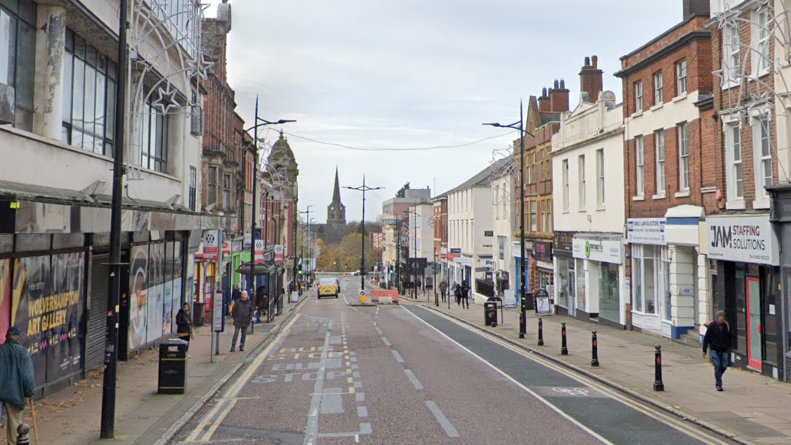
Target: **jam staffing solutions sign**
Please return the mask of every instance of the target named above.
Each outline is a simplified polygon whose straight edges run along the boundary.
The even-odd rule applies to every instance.
[[[709,250],[708,254],[709,258],[728,261],[774,265],[779,265],[779,252],[777,239],[771,225],[768,215],[749,216],[741,215],[740,216],[718,217],[707,218]]]

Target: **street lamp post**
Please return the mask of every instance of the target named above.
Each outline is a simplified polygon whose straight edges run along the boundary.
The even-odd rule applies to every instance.
[[[255,293],[255,236],[257,221],[257,211],[256,206],[257,202],[258,178],[258,166],[259,162],[258,155],[258,128],[262,126],[273,125],[279,125],[296,122],[295,120],[287,120],[281,119],[277,121],[269,121],[259,117],[258,112],[259,108],[258,103],[258,98],[256,95],[255,109],[255,113],[254,117],[255,121],[254,126],[245,130],[245,134],[251,130],[254,130],[254,150],[252,198],[251,231],[250,260],[250,279],[251,291]],[[251,333],[252,332],[252,323],[251,325]],[[271,313],[270,309],[267,313]]]
[[[365,236],[366,232],[365,227],[365,212],[366,192],[371,191],[384,189],[384,187],[368,187],[366,184],[366,179],[364,174],[362,186],[356,187],[343,187],[346,189],[362,192],[362,218],[361,222],[362,242],[362,247],[360,267],[361,281],[361,291],[364,291],[365,275]]]
[[[306,211],[299,211],[299,214],[305,214],[307,223],[309,225],[311,209],[312,205],[308,205],[306,209]],[[304,255],[304,234],[303,236],[303,243],[301,247],[300,261],[301,265],[303,263]],[[295,285],[296,283],[296,275],[295,277]],[[295,234],[295,241],[296,239],[296,232]],[[296,244],[295,246],[295,253],[296,251]],[[296,260],[296,253],[295,255],[295,262]],[[305,272],[303,268],[303,275],[304,273]],[[304,268],[304,263],[303,266]]]
[[[525,187],[524,178],[525,174],[524,151],[524,139],[526,135],[534,137],[531,133],[527,132],[524,127],[522,102],[520,102],[520,120],[508,125],[503,125],[499,123],[484,123],[483,125],[501,128],[509,128],[519,131],[520,135],[520,153],[519,157],[520,165],[519,185],[520,191],[520,289],[520,299],[525,298],[526,292],[526,268],[525,253],[526,249],[525,244]]]

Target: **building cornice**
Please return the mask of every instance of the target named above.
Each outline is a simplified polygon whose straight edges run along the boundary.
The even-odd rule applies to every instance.
[[[602,140],[607,139],[618,134],[624,133],[624,126],[621,126],[616,129],[608,132],[597,135],[592,138],[586,139],[581,141],[559,149],[551,151],[550,155],[553,157],[582,147]]]
[[[641,70],[650,65],[679,50],[696,40],[703,39],[711,39],[711,31],[705,30],[694,30],[682,36],[677,40],[663,47],[656,52],[639,61],[631,66],[614,73],[614,76],[622,79],[636,72]]]

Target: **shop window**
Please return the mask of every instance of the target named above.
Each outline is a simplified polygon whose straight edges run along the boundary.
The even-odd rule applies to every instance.
[[[633,293],[636,311],[648,314],[656,314],[656,265],[655,250],[659,249],[650,245],[642,245],[634,244],[633,247],[632,271]]]
[[[567,308],[567,309],[573,307],[575,295],[576,285],[574,273],[575,260],[571,258],[558,257],[558,273],[559,287],[558,304]]]
[[[585,270],[584,265],[584,260],[578,258],[575,262],[576,294],[576,303],[575,307],[578,309],[585,310],[586,298]]]
[[[618,323],[620,323],[620,307],[619,292],[620,288],[619,279],[619,266],[615,264],[603,263],[599,263],[599,294],[600,298],[599,305],[599,317]]]
[[[766,267],[761,267],[761,286],[762,306],[761,311],[763,314],[764,361],[772,364],[777,365],[779,347],[782,347],[778,344],[781,340],[780,333],[780,320],[777,309],[777,300],[776,289],[778,288],[775,275],[772,268]]]
[[[744,264],[735,264],[734,281],[735,305],[736,313],[735,322],[736,344],[735,350],[742,354],[746,354],[747,336],[747,328],[746,287],[746,269]]]
[[[37,5],[31,0],[20,0],[18,1],[6,1],[0,2],[0,84],[4,84],[14,89],[14,108],[15,116],[14,127],[32,132],[34,91]]]
[[[664,308],[663,315],[665,321],[672,321],[672,299],[670,281],[670,261],[668,249],[658,249],[661,253],[661,274],[663,283],[662,294],[664,298],[663,302]]]

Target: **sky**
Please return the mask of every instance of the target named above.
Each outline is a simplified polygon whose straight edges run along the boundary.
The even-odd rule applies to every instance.
[[[572,110],[579,102],[579,72],[585,56],[599,55],[599,67],[604,70],[604,88],[621,96],[621,81],[612,75],[620,68],[620,58],[682,21],[682,0],[250,0],[231,0],[233,16],[232,30],[229,36],[229,83],[236,92],[237,111],[250,126],[254,116],[255,96],[259,96],[259,116],[267,120],[294,119],[298,121],[282,127],[299,163],[300,210],[311,206],[311,218],[324,223],[337,165],[342,187],[361,185],[365,174],[367,186],[385,188],[367,194],[366,221],[381,215],[381,201],[391,198],[406,181],[414,187],[431,187],[436,195],[454,187],[488,166],[495,156],[500,156],[518,136],[516,132],[480,125],[484,122],[511,123],[519,119],[519,103],[551,86],[555,79],[566,79]],[[347,211],[347,221],[361,220],[362,196],[358,191],[342,190],[342,199]],[[269,145],[277,139],[277,129],[261,131]],[[212,0],[206,16],[215,17],[217,0]],[[323,143],[339,144],[364,150],[353,150]],[[412,148],[455,147],[416,151]]]

